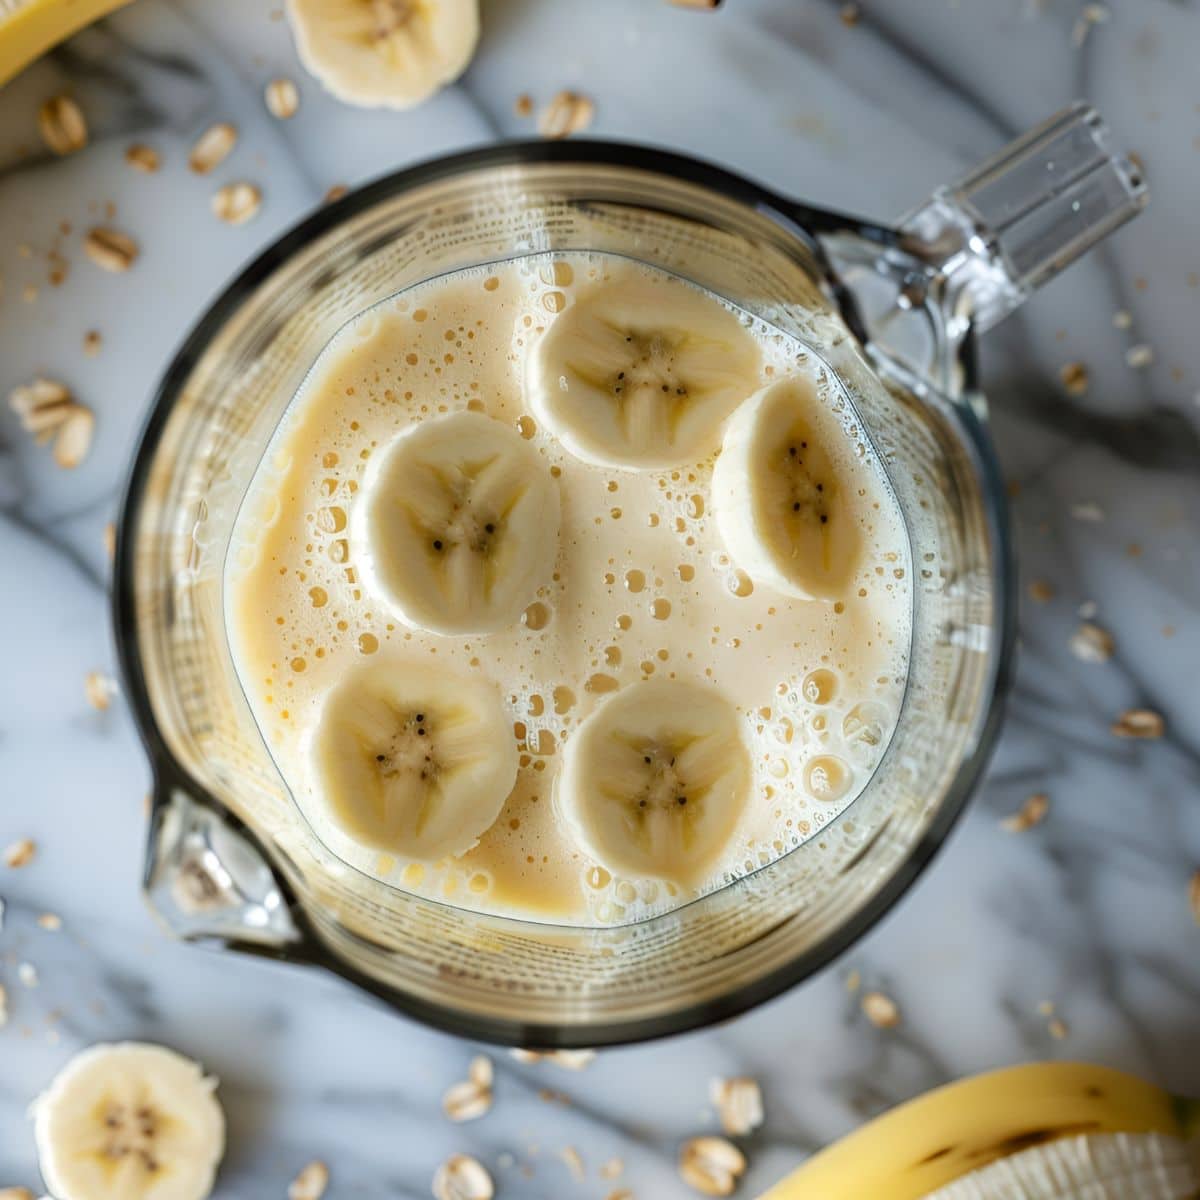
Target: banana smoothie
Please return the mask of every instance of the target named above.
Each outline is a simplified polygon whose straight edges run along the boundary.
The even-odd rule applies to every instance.
[[[226,620],[238,676],[267,746],[300,811],[326,845],[352,867],[408,891],[483,912],[582,925],[620,924],[669,909],[769,863],[819,832],[868,786],[893,730],[906,684],[913,588],[904,522],[883,468],[837,378],[809,348],[686,281],[623,257],[582,253],[531,256],[438,278],[375,306],[337,333],[309,373],[262,460],[239,514],[224,575]]]

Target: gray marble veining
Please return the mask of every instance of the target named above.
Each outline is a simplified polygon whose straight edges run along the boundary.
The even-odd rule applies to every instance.
[[[763,1081],[768,1122],[748,1143],[750,1196],[811,1150],[883,1107],[954,1075],[1036,1057],[1090,1057],[1200,1094],[1200,931],[1187,906],[1187,879],[1200,864],[1200,707],[1195,703],[1200,599],[1200,248],[1194,220],[1200,180],[1200,15],[1183,0],[1123,0],[1078,45],[1076,0],[931,0],[917,5],[865,1],[852,29],[833,0],[730,0],[718,14],[691,13],[654,0],[489,0],[479,55],[461,82],[411,114],[360,113],[333,102],[298,67],[286,25],[265,2],[141,0],[42,61],[0,92],[0,391],[45,371],[66,380],[99,414],[94,451],[76,472],[57,471],[6,411],[0,416],[0,844],[31,835],[41,846],[33,866],[1,873],[0,977],[10,991],[11,1022],[0,1034],[0,1184],[36,1182],[35,1156],[23,1109],[60,1063],[86,1042],[124,1037],[160,1039],[200,1058],[221,1077],[232,1141],[218,1196],[228,1200],[278,1196],[308,1157],[329,1161],[338,1197],[421,1197],[444,1156],[467,1150],[489,1163],[506,1197],[605,1196],[596,1166],[617,1155],[638,1198],[683,1196],[672,1162],[679,1139],[714,1126],[706,1091],[710,1076],[744,1072]],[[1021,650],[1007,727],[984,788],[926,877],[877,929],[825,975],[729,1026],[655,1045],[607,1052],[584,1074],[498,1059],[497,1104],[483,1121],[453,1127],[439,1113],[442,1090],[463,1075],[473,1047],[398,1020],[329,978],[180,947],[159,934],[137,896],[147,771],[123,706],[94,713],[82,695],[85,671],[111,668],[103,538],[152,387],[186,329],[233,271],[338,183],[352,184],[430,155],[533,131],[512,105],[522,91],[542,102],[563,86],[596,99],[595,135],[658,143],[719,161],[799,196],[887,220],[1072,97],[1092,99],[1145,165],[1154,194],[1151,210],[993,333],[982,354],[998,447],[1009,480],[1023,576],[1052,586],[1048,602],[1021,595]],[[93,141],[84,154],[53,161],[40,149],[36,105],[68,82],[91,118]],[[78,240],[107,206],[143,246],[135,271],[106,276],[85,260]],[[216,118],[238,123],[240,147],[211,179],[197,180],[184,166],[191,139]],[[242,228],[220,226],[207,207],[213,187],[243,177],[264,187],[263,211]],[[851,969],[895,997],[904,1011],[899,1030],[873,1029],[843,984]],[[1081,663],[1067,646],[1085,602],[1117,640],[1111,662]],[[1161,742],[1117,741],[1107,729],[1130,706],[1156,707],[1168,722]],[[261,103],[262,84],[281,73],[299,81],[303,106],[292,122],[274,122]],[[1052,797],[1048,820],[1022,836],[1003,833],[998,822],[1037,789]],[[135,138],[161,151],[164,170],[142,177],[122,162]],[[1087,395],[1065,396],[1057,370],[1071,360],[1088,365]],[[585,1156],[589,1182],[575,1183],[558,1153],[571,1144]],[[70,266],[65,283],[48,284],[45,254],[57,244]],[[1056,1040],[1037,1006],[1054,1001],[1068,1036]],[[1154,348],[1150,366],[1128,367],[1125,352],[1141,342]],[[94,327],[104,336],[101,354],[85,358],[81,337]],[[36,990],[17,982],[20,961],[37,964]],[[57,934],[35,924],[47,909],[64,918]]]

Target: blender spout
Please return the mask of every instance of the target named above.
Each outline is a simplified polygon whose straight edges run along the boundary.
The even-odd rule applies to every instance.
[[[1132,161],[1108,150],[1108,128],[1093,107],[1078,102],[1031,130],[956,183],[942,187],[902,221],[900,229],[903,248],[927,265],[929,293],[941,304],[951,331],[970,325],[981,332],[998,323],[1030,295],[1145,207],[1150,196],[1140,168]]]
[[[284,890],[253,837],[201,794],[173,780],[157,782],[155,789],[143,887],[150,909],[175,937],[188,941],[211,942],[280,953],[299,945],[304,939],[295,922]]]

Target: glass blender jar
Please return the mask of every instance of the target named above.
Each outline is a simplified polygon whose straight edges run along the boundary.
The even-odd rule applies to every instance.
[[[843,951],[898,899],[938,848],[971,793],[998,732],[1013,647],[1013,571],[1002,487],[975,368],[975,340],[1051,277],[1144,206],[1148,193],[1133,165],[1108,153],[1105,128],[1092,110],[1079,105],[1056,116],[891,228],[808,207],[711,165],[648,148],[580,141],[507,144],[432,162],[387,177],[310,216],[256,259],[200,320],[162,380],[132,469],[118,534],[113,614],[126,689],[153,765],[154,789],[144,883],[151,906],[175,936],[327,968],[420,1020],[470,1037],[538,1048],[597,1046],[670,1034],[729,1017],[802,980]],[[236,514],[270,437],[313,361],[339,328],[372,304],[438,274],[554,249],[618,253],[687,277],[802,341],[835,370],[883,459],[906,523],[915,575],[909,679],[896,730],[869,788],[843,813],[785,856],[679,909],[624,926],[579,928],[489,916],[413,895],[358,871],[327,847],[300,812],[267,751],[236,676],[223,619],[223,567]]]

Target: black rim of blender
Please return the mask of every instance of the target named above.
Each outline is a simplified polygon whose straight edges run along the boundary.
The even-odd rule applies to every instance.
[[[852,233],[890,249],[899,245],[895,229],[794,202],[751,180],[707,162],[645,145],[580,140],[507,142],[430,160],[382,177],[311,213],[263,250],[223,290],[188,333],[157,386],[127,478],[117,524],[112,611],[115,641],[126,697],[153,769],[155,808],[147,827],[152,839],[166,797],[174,787],[211,808],[251,841],[271,867],[303,941],[294,947],[274,948],[230,938],[222,944],[259,957],[326,968],[394,1008],[428,1025],[462,1036],[513,1046],[579,1048],[633,1043],[687,1032],[729,1020],[780,995],[824,968],[862,938],[904,895],[929,864],[964,810],[995,745],[1011,680],[1011,660],[1015,637],[1015,575],[1000,468],[981,421],[964,404],[961,413],[989,503],[985,512],[1000,579],[1008,583],[995,592],[998,643],[988,686],[987,713],[970,756],[963,762],[929,826],[892,875],[847,923],[814,947],[772,971],[721,996],[662,1015],[619,1021],[552,1025],[495,1018],[430,1002],[380,983],[336,958],[317,934],[275,856],[253,831],[180,766],[158,727],[144,675],[136,625],[133,531],[140,515],[150,470],[165,426],[184,383],[206,349],[246,297],[305,246],[346,219],[401,192],[472,170],[543,163],[557,165],[604,165],[675,177],[748,205],[803,241],[816,256],[826,288],[860,343],[869,341],[854,299],[833,272],[817,234]],[[973,332],[961,343],[960,360],[967,393],[976,391],[978,375]]]

